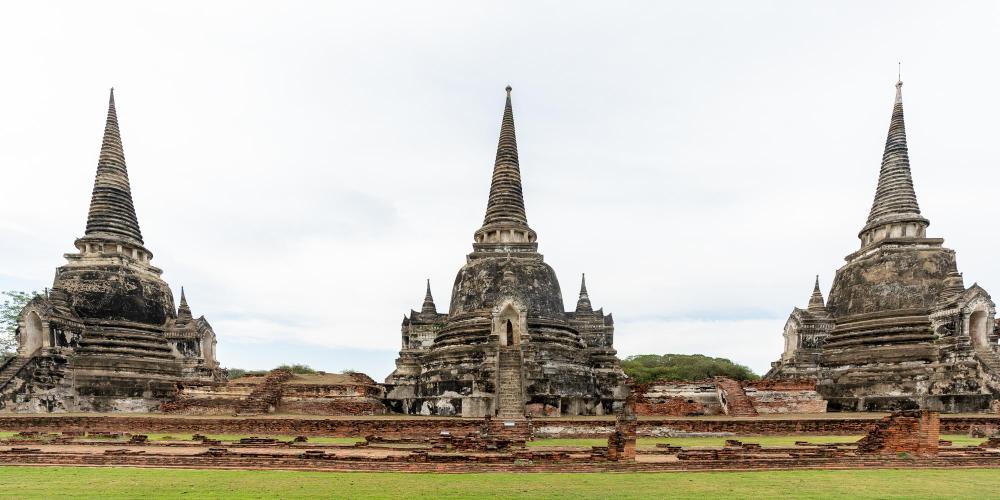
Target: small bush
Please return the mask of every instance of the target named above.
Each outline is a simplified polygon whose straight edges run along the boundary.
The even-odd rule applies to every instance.
[[[284,364],[275,369],[282,369],[287,370],[294,374],[301,375],[309,375],[316,374],[317,371],[309,366],[304,364],[294,364],[290,365]]]

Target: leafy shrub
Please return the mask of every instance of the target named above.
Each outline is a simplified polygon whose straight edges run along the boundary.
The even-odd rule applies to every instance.
[[[262,370],[248,370],[240,368],[223,368],[223,369],[227,376],[227,379],[232,380],[248,376],[266,376],[269,372]]]
[[[309,375],[316,374],[317,371],[309,366],[304,364],[294,364],[290,365],[284,364],[275,369],[282,369],[287,370],[294,374],[301,375]]]
[[[638,383],[644,383],[656,380],[701,380],[718,376],[722,376],[738,380],[756,380],[761,378],[746,366],[734,363],[728,359],[722,358],[714,358],[698,354],[693,355],[673,354],[658,355],[649,354],[629,356],[622,363],[622,368],[627,375]]]

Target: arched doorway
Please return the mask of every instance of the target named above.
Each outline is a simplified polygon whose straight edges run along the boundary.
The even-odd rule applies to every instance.
[[[213,367],[216,363],[215,344],[215,339],[207,335],[201,340],[201,354],[206,363]]]
[[[989,332],[989,319],[986,310],[975,310],[969,317],[969,333],[972,344],[978,348],[983,347],[987,347],[989,342],[988,338]]]
[[[494,324],[494,331],[498,338],[500,345],[510,347],[519,345],[521,341],[522,325],[520,314],[513,304],[507,303],[495,317]]]
[[[32,355],[43,346],[44,338],[42,322],[40,317],[35,311],[30,311],[25,318],[25,329],[23,337],[22,354],[26,356]]]
[[[784,337],[785,342],[783,358],[787,360],[792,358],[794,356],[799,344],[799,334],[797,325],[789,323],[785,328]]]

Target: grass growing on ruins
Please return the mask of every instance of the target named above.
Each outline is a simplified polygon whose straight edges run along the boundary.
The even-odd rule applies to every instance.
[[[661,498],[749,497],[776,498],[983,498],[1000,489],[1000,474],[991,469],[955,469],[727,472],[618,473],[522,473],[444,474],[414,473],[342,473],[275,471],[30,467],[0,467],[0,498],[191,498],[300,498],[313,497],[336,498]]]
[[[831,436],[823,435],[817,436],[787,435],[785,436],[748,436],[700,437],[638,438],[638,445],[652,447],[660,443],[689,447],[722,447],[726,439],[735,439],[747,443],[756,443],[766,447],[781,447],[794,446],[795,441],[805,441],[815,444],[856,442],[861,435],[843,436]],[[558,439],[537,439],[526,444],[531,447],[564,446],[575,446],[586,447],[607,445],[606,438],[560,438]],[[249,437],[273,438],[282,441],[291,441],[295,436],[287,435],[272,435],[258,436],[227,434],[207,434],[208,438],[228,442],[237,441],[242,438]],[[365,441],[363,437],[310,437],[307,442],[321,444],[337,444],[350,445],[360,441]],[[966,435],[941,435],[941,439],[952,441],[954,447],[977,445],[983,442],[986,438],[973,438]],[[190,441],[193,435],[181,433],[148,433],[149,440],[168,441],[175,440]],[[17,439],[17,432],[0,432],[0,440]]]
[[[225,442],[237,441],[243,438],[252,437],[272,438],[281,441],[292,441],[296,436],[284,435],[266,435],[260,436],[225,434],[207,434],[206,437]],[[308,437],[308,443],[329,444],[341,444],[350,445],[360,441],[364,441],[364,437]],[[191,441],[193,436],[190,434],[178,433],[145,433],[150,440],[159,441]],[[79,439],[92,440],[98,439],[110,441],[127,441],[127,437],[114,437],[88,436]],[[17,432],[0,432],[0,440],[18,439],[19,437]]]
[[[284,435],[264,435],[260,436],[225,434],[205,434],[208,438],[226,442],[237,441],[243,438],[251,437],[272,438],[282,441],[292,441],[296,436]],[[310,437],[307,438],[309,443],[338,444],[353,444],[360,441],[364,441],[363,437]],[[168,433],[151,433],[147,435],[150,440],[179,440],[184,441],[191,440],[192,435],[176,433],[172,434]]]
[[[787,436],[738,436],[716,437],[681,437],[659,438],[638,438],[638,446],[654,446],[660,443],[665,443],[677,446],[692,447],[722,447],[726,439],[735,439],[747,443],[756,443],[766,447],[783,447],[794,446],[796,441],[806,441],[814,444],[837,443],[850,443],[859,440],[861,435],[847,436],[814,436],[791,435]],[[607,439],[595,438],[583,438],[579,439],[539,439],[529,442],[527,446],[586,446],[607,446]],[[954,447],[981,444],[986,438],[971,438],[966,435],[942,435],[940,439],[952,441]]]

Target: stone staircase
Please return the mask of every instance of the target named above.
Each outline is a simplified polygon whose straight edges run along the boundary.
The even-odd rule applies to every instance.
[[[1000,376],[1000,356],[990,348],[980,347],[976,349],[976,355],[980,362],[993,374]]]
[[[31,357],[14,356],[5,361],[0,367],[0,390],[2,390],[26,364],[31,361]]]
[[[995,393],[1000,393],[1000,356],[990,348],[986,347],[977,347],[975,350],[977,360],[981,363],[987,376],[986,378],[987,386]]]
[[[721,377],[717,377],[715,381],[721,396],[723,407],[727,414],[731,416],[757,416],[758,413],[739,382],[732,379]]]
[[[283,394],[283,383],[292,378],[292,373],[286,370],[276,369],[271,371],[268,375],[244,400],[240,402],[236,410],[236,416],[245,416],[260,415],[269,413],[275,409],[279,403]]]
[[[521,373],[522,365],[522,357],[519,349],[515,347],[501,347],[499,353],[498,367],[499,375],[499,384],[498,389],[499,399],[497,419],[522,419],[525,413]]]

